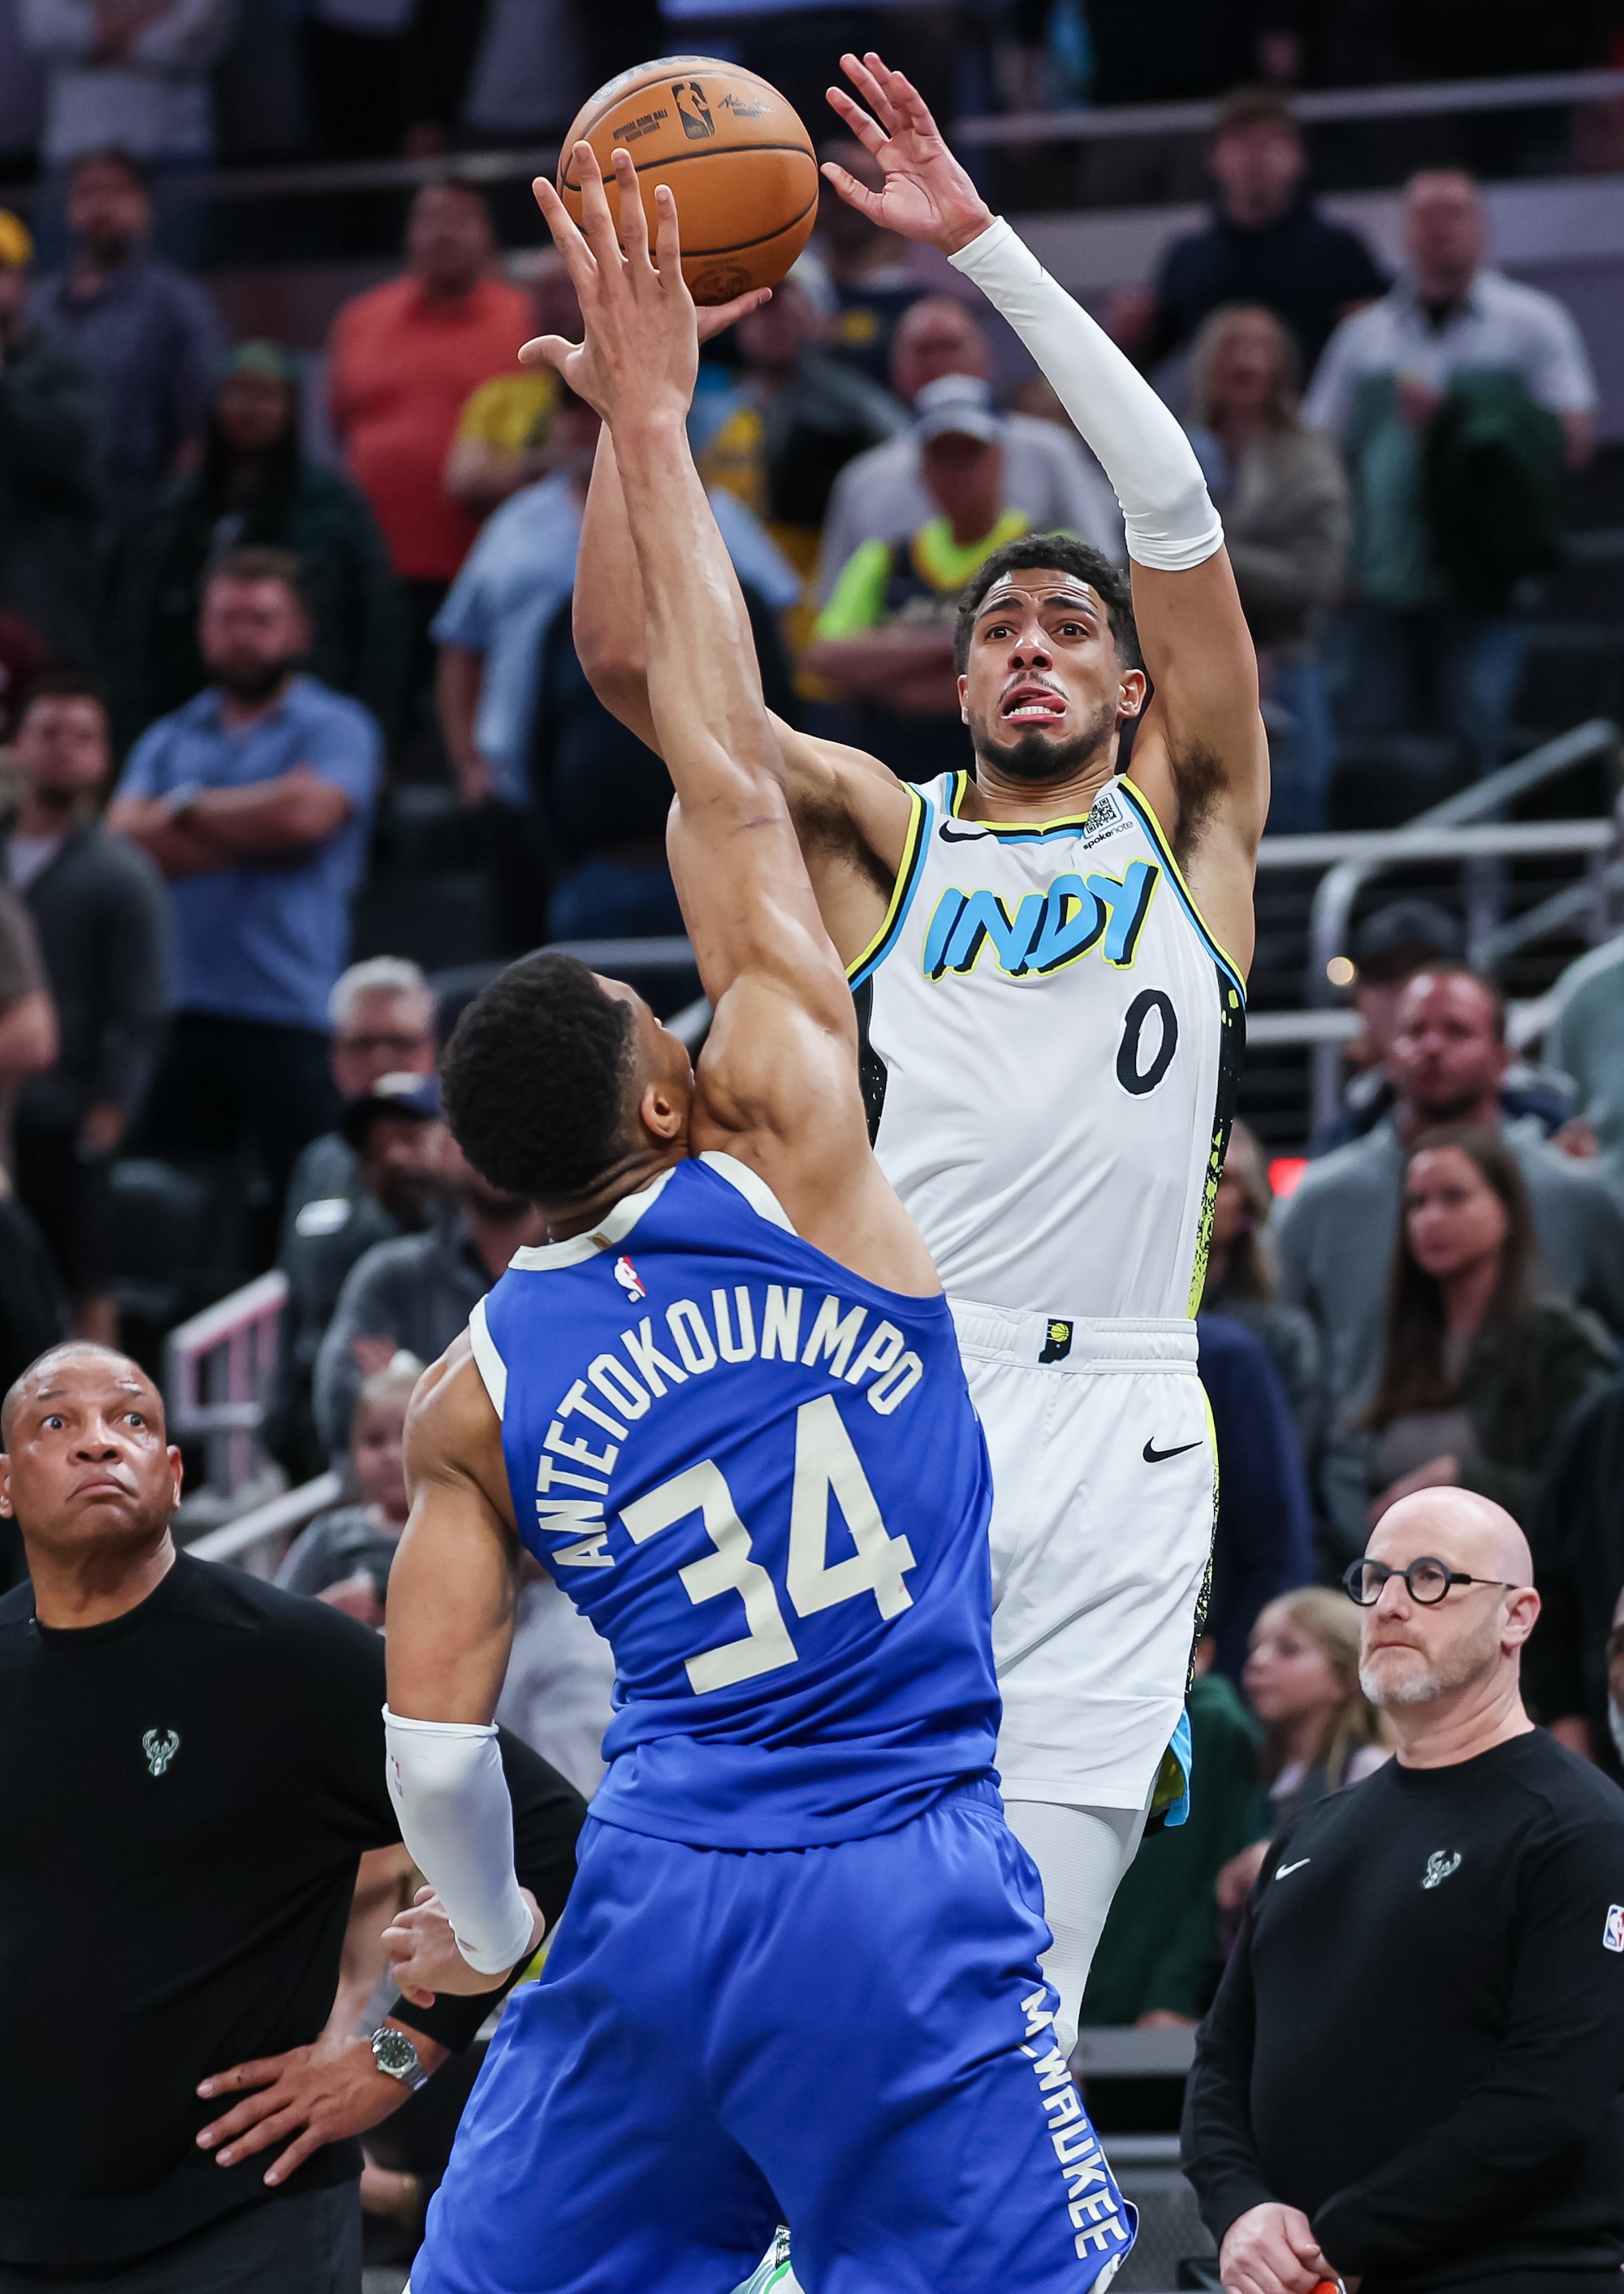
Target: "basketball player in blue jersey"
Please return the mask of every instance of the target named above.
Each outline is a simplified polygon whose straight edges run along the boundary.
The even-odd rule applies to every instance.
[[[873,55],[843,67],[868,110],[838,89],[830,100],[885,172],[879,191],[825,167],[838,191],[876,222],[941,249],[1019,331],[1114,482],[1125,511],[1132,580],[1068,536],[1032,535],[991,554],[966,590],[959,620],[960,696],[978,766],[911,789],[862,753],[777,726],[787,798],[824,920],[849,970],[864,1028],[863,1066],[879,1161],[928,1241],[951,1302],[993,1465],[994,1647],[1003,1706],[998,1763],[1009,1819],[1043,1873],[1062,2046],[1069,2046],[1090,1960],[1113,1892],[1154,1801],[1180,1792],[1169,1742],[1187,1747],[1181,1705],[1211,1542],[1214,1466],[1191,1320],[1203,1287],[1207,1232],[1241,1059],[1255,855],[1268,806],[1268,767],[1254,654],[1214,508],[1189,441],[1148,384],[981,199],[907,81]],[[636,574],[606,441],[593,477],[575,597],[578,649],[602,697],[650,742]],[[1122,772],[1122,731],[1137,719],[1130,769]]]
[[[716,1022],[697,1070],[631,989],[547,956],[514,966],[464,1014],[444,1063],[447,1116],[469,1161],[494,1184],[540,1205],[548,1241],[520,1253],[415,1398],[407,1442],[413,1510],[391,1575],[387,1747],[404,1839],[439,1898],[475,1990],[529,1956],[539,1924],[518,1888],[491,1716],[508,1657],[521,1548],[536,1554],[613,1647],[617,1706],[569,1908],[540,1982],[515,1996],[473,2095],[412,2274],[415,2294],[723,2294],[788,2211],[809,2294],[1084,2294],[1114,2270],[1133,2231],[1053,2039],[1036,1872],[1003,1821],[992,1769],[998,1705],[991,1657],[987,1461],[935,1268],[867,1141],[851,1001],[799,852],[751,653],[731,642],[728,563],[685,441],[698,338],[665,191],[656,270],[637,224],[621,259],[589,147],[581,144],[586,238],[543,193],[585,313],[585,346],[548,341],[550,359],[613,427],[650,618],[649,693],[679,798],[670,836],[673,869]]]

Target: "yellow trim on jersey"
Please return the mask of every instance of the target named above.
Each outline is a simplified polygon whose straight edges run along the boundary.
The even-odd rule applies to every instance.
[[[888,954],[901,929],[918,880],[924,848],[925,830],[932,808],[917,785],[908,785],[912,809],[902,853],[884,917],[879,930],[860,955],[846,968],[849,983],[855,988]]]
[[[1059,817],[1039,820],[1004,822],[978,819],[978,824],[994,833],[1040,837],[1059,830],[1079,829],[1086,826],[1087,814]],[[970,787],[970,775],[962,769],[954,773],[954,790],[949,809],[952,818],[962,818],[961,809]]]
[[[1127,775],[1122,775],[1116,783],[1130,799],[1135,814],[1157,847],[1192,920],[1211,951],[1227,972],[1245,1002],[1246,991],[1245,974],[1213,933],[1195,901],[1149,801]]]

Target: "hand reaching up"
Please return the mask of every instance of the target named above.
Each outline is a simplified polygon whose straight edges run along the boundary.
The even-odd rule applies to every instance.
[[[842,69],[871,109],[867,111],[843,89],[830,87],[827,99],[857,139],[877,159],[886,176],[881,191],[871,190],[833,162],[824,163],[821,171],[843,198],[877,224],[951,254],[979,237],[995,219],[970,178],[951,151],[922,99],[904,74],[886,67],[879,54],[870,51],[863,60],[849,53],[841,57]]]

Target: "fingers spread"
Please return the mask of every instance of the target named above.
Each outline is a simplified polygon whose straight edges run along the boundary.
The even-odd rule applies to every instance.
[[[582,224],[585,239],[601,273],[611,276],[620,264],[620,248],[599,164],[589,144],[582,141],[575,145],[572,155],[581,187]]]
[[[887,140],[884,131],[844,89],[832,85],[826,91],[827,100],[860,142],[873,153],[877,154]]]
[[[886,69],[878,55],[871,52],[866,60],[860,60],[853,53],[843,54],[840,60],[842,69],[888,131],[894,134],[897,122],[889,92],[879,75]]]
[[[618,149],[613,158],[619,199],[620,242],[628,263],[636,273],[649,264],[647,222],[641,198],[634,163],[629,151]]]
[[[596,273],[596,264],[586,241],[553,184],[545,177],[536,177],[532,183],[532,191],[557,248],[563,256],[578,293],[589,284]]]
[[[532,367],[546,365],[561,370],[567,358],[582,347],[559,336],[549,336],[532,339],[523,346],[518,354],[521,362]]]
[[[883,202],[881,195],[860,183],[835,162],[824,162],[820,171],[848,203],[877,222],[883,217]]]

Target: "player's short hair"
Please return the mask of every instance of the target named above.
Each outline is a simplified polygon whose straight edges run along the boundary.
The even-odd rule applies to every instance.
[[[475,997],[460,1016],[446,1050],[441,1082],[447,1122],[469,1163],[491,1186],[537,1203],[566,1201],[588,1192],[611,1163],[622,1124],[632,1058],[633,1015],[629,1005],[607,995],[586,965],[561,953],[543,953],[516,963]]]
[[[299,609],[308,614],[309,607],[304,588],[299,557],[290,550],[266,546],[248,546],[225,550],[207,563],[204,578],[204,591],[220,581],[252,583],[276,582],[286,589]]]
[[[1013,572],[1051,570],[1066,574],[1092,588],[1104,605],[1120,662],[1125,668],[1142,668],[1128,576],[1099,550],[1068,533],[1053,532],[1023,536],[992,552],[969,581],[960,600],[955,630],[955,668],[962,675],[967,666],[975,621],[985,598],[996,581]]]

